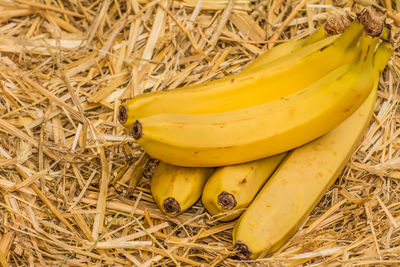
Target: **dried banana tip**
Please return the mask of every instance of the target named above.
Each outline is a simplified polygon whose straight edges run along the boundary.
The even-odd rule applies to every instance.
[[[170,215],[174,215],[178,214],[181,210],[180,204],[179,203],[175,198],[169,197],[163,201],[163,208],[167,214],[168,213]]]
[[[334,35],[342,33],[347,29],[353,20],[353,19],[350,15],[346,14],[342,14],[338,15],[334,15],[329,17],[328,18],[324,28],[327,34],[330,35]]]
[[[239,241],[237,241],[234,246],[235,250],[235,254],[241,259],[249,259],[251,255],[251,251],[249,249],[247,245]]]
[[[384,27],[386,18],[386,14],[387,12],[378,8],[374,6],[369,6],[364,9],[358,16],[358,21],[363,25],[365,30],[369,36],[373,37],[377,37],[381,35]]]
[[[225,191],[224,191],[218,195],[217,202],[221,207],[222,209],[229,210],[233,209],[237,204],[237,202],[235,198],[232,194]]]
[[[128,109],[125,105],[121,105],[119,108],[118,115],[118,119],[121,124],[123,124],[127,121],[128,117]]]
[[[132,134],[135,139],[139,139],[142,135],[142,124],[137,120],[133,123],[132,128]]]

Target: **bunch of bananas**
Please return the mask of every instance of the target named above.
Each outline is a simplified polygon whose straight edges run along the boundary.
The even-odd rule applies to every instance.
[[[151,156],[162,161],[152,177],[151,188],[154,199],[159,207],[168,215],[175,216],[190,208],[202,195],[202,203],[211,214],[223,221],[232,220],[240,216],[233,231],[233,238],[236,254],[245,259],[264,256],[277,250],[298,228],[336,179],[358,144],[370,119],[374,107],[379,78],[393,52],[393,47],[390,41],[390,27],[385,24],[385,13],[375,8],[367,8],[352,21],[346,16],[331,18],[327,23],[306,39],[291,41],[273,48],[261,56],[237,74],[214,81],[167,91],[143,94],[125,102],[120,106],[119,121],[131,131],[138,144]]]

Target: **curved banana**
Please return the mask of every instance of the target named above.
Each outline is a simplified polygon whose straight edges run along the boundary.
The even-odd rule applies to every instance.
[[[351,18],[346,15],[341,15],[337,16],[330,16],[325,23],[309,36],[303,39],[290,41],[280,44],[268,50],[248,64],[247,66],[243,68],[241,74],[251,71],[257,67],[264,65],[284,56],[289,55],[294,52],[298,49],[321,40],[327,37],[332,35],[336,35],[336,38],[348,28],[351,22]]]
[[[323,27],[321,27],[306,39],[295,40],[280,44],[265,52],[258,57],[252,61],[245,67],[243,69],[239,74],[243,74],[253,70],[262,65],[272,62],[282,57],[290,54],[294,52],[298,49],[304,47],[308,38],[314,37],[316,38],[315,42],[322,40],[328,36],[325,31]]]
[[[255,196],[283,159],[286,153],[285,153],[259,160],[241,164],[227,166],[219,168],[210,176],[203,190],[202,197],[202,203],[209,213],[221,221],[227,221],[232,220],[241,215],[251,202]]]
[[[173,114],[159,114],[136,121],[133,126],[133,135],[139,145],[149,154],[153,157],[174,165],[197,167],[222,166],[246,162],[263,158],[284,152],[306,143],[324,134],[335,127],[352,113],[363,101],[370,92],[372,80],[372,61],[374,49],[379,38],[373,38],[364,34],[361,38],[360,45],[361,49],[359,56],[351,63],[333,71],[318,81],[300,91],[274,101],[244,109],[221,113],[201,115]]]
[[[189,114],[204,114],[224,112],[241,109],[271,101],[295,92],[318,80],[331,71],[352,61],[359,51],[357,45],[359,38],[363,31],[363,26],[355,20],[346,31],[338,37],[332,36],[297,50],[293,53],[266,64],[256,67],[245,75],[237,74],[217,80],[187,87],[166,91],[150,93],[139,95],[120,106],[119,117],[120,123],[128,127],[138,119],[162,113]]]
[[[255,259],[272,253],[281,247],[295,232],[337,178],[358,145],[370,120],[375,103],[379,74],[383,70],[393,51],[393,47],[390,43],[384,42],[379,46],[374,59],[373,88],[365,102],[347,119],[327,134],[293,151],[280,166],[237,222],[233,231],[233,241],[235,245],[237,255],[246,259]]]
[[[213,168],[187,168],[170,165],[160,162],[153,175],[151,181],[151,192],[156,203],[164,213],[170,216],[176,216],[190,208],[200,197],[204,186],[207,180],[214,170]]]

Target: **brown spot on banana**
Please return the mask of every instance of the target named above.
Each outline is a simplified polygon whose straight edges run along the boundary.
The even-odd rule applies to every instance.
[[[219,194],[217,198],[217,202],[221,207],[221,208],[226,210],[230,210],[237,206],[237,202],[233,194],[223,191],[223,192]]]
[[[163,201],[163,208],[167,214],[173,215],[177,214],[181,211],[181,207],[179,203],[175,198],[169,197]]]
[[[227,124],[226,122],[221,122],[219,123],[212,123],[212,125],[220,128],[224,128]]]
[[[332,44],[328,44],[330,45],[327,45],[321,48],[320,51],[321,52],[325,50],[327,48],[331,46],[332,46]]]

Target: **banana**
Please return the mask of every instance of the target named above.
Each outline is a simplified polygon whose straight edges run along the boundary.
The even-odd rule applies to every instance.
[[[312,43],[322,40],[328,36],[324,28],[325,27],[321,27],[307,38],[298,40],[290,41],[278,45],[267,51],[255,59],[244,68],[241,73],[242,74],[247,71],[253,70],[258,67],[271,62],[294,52],[298,49],[307,45],[309,40],[316,40]]]
[[[146,93],[137,96],[132,99],[126,101],[119,107],[118,116],[119,121],[122,125],[130,130],[133,123],[139,118],[149,116],[160,113],[186,113],[190,114],[213,113],[223,110],[228,109],[225,103],[224,107],[220,106],[224,96],[235,95],[237,90],[239,94],[247,93],[244,89],[248,84],[252,82],[260,76],[261,77],[260,69],[263,66],[254,67],[252,72],[246,72],[247,76],[240,73],[209,82],[178,88],[172,90],[157,92]],[[312,52],[318,51],[323,48],[332,44],[337,37],[331,36],[313,44],[303,49],[299,49],[295,54],[300,58],[300,53],[306,50],[307,55]],[[192,106],[184,100],[191,96],[191,103],[195,98],[199,98],[196,102],[196,106]],[[240,101],[228,100],[223,102],[228,103],[234,107],[237,105],[241,106]],[[198,106],[197,102],[202,99],[205,101],[204,105]],[[256,88],[265,91],[265,88],[261,88],[260,83]],[[280,68],[285,67],[284,62],[280,62]],[[287,58],[287,66],[289,66],[291,58]],[[252,91],[255,89],[254,85],[251,85]],[[272,62],[282,61],[282,58]],[[169,106],[172,110],[168,110]]]
[[[179,166],[204,167],[229,165],[246,162],[263,158],[290,150],[308,142],[328,132],[350,115],[365,99],[371,90],[372,76],[373,71],[372,64],[373,53],[379,38],[363,34],[360,41],[361,50],[358,57],[351,63],[336,69],[313,84],[288,96],[266,103],[235,111],[213,114],[199,115],[177,114],[160,114],[144,118],[134,123],[132,133],[138,144],[151,156],[167,163]]]
[[[246,209],[260,189],[268,179],[287,153],[283,153],[276,156],[241,164],[227,166],[215,169],[216,170],[207,181],[202,194],[202,203],[209,213],[221,221],[228,221],[237,218]]]
[[[121,124],[129,128],[138,119],[162,113],[191,114],[206,114],[224,112],[241,109],[271,101],[295,92],[316,81],[331,71],[352,61],[359,51],[357,45],[359,38],[363,31],[363,26],[356,19],[345,32],[339,36],[331,36],[297,50],[293,53],[253,69],[245,75],[237,74],[213,81],[167,91],[148,93],[139,95],[120,106],[118,118]]]
[[[211,190],[214,183],[218,181],[223,186],[225,186],[226,193],[231,192],[229,200],[232,199],[236,204],[231,211],[239,211],[234,215],[224,216],[221,220],[228,220],[233,219],[239,216],[244,208],[247,207],[259,189],[265,182],[282,159],[284,154],[245,164],[226,167],[218,171],[218,175],[212,175],[213,182],[208,183],[208,190],[204,189],[206,195],[202,203],[211,203],[204,206],[210,211],[211,205],[215,205],[216,212],[209,212],[214,215],[223,212],[218,204],[213,203],[212,194],[218,192]],[[349,26],[342,23],[341,27],[334,27],[333,23],[339,21],[343,20],[343,18],[335,18],[330,20],[307,38],[300,40],[290,41],[269,50],[257,58],[243,69],[247,71],[272,61],[278,58],[289,54],[299,48],[319,41],[333,34],[338,34],[343,32]],[[167,198],[170,201],[166,201],[161,197],[158,202],[158,205],[163,207],[164,213],[168,208],[169,214],[173,213],[174,208],[182,212],[180,208],[176,208],[181,205],[174,200]],[[240,188],[234,188],[236,185],[226,179],[231,175],[236,182],[239,178],[242,182],[245,177],[247,181],[239,184]],[[194,174],[196,179],[201,170],[197,172],[192,167],[191,173],[187,173],[187,178]],[[166,168],[166,164],[161,163],[159,170]],[[158,180],[157,175],[160,176],[158,171],[153,181]],[[185,167],[182,167],[181,173],[185,171]],[[174,172],[178,172],[178,168],[174,168]],[[166,176],[171,172],[167,172]],[[217,200],[218,196],[214,198]],[[208,197],[210,201],[207,202]],[[193,205],[189,203],[189,206]]]
[[[237,255],[246,259],[255,259],[272,253],[281,247],[294,233],[310,213],[337,178],[358,145],[370,120],[375,103],[379,74],[383,70],[393,51],[393,47],[389,42],[384,42],[378,48],[374,58],[373,88],[365,102],[347,119],[329,133],[295,150],[289,155],[275,172],[237,222],[233,231],[233,240]]]
[[[225,193],[232,192],[228,193],[231,197],[228,201],[232,199],[236,205],[230,209],[236,212],[236,214],[225,216],[219,220],[223,221],[226,220],[231,220],[237,217],[241,214],[243,209],[247,207],[259,189],[269,177],[282,159],[284,154],[252,162],[247,164],[236,165],[223,168],[216,175],[214,174],[208,179],[208,189],[203,190],[206,196],[202,200],[205,207],[213,216],[225,211],[212,199],[212,193],[219,193],[213,190],[214,184],[219,183],[223,185],[220,188],[225,186]],[[269,50],[257,58],[243,69],[247,71],[270,62],[278,58],[289,54],[299,48],[326,38],[329,34],[333,34],[332,31],[329,31],[325,28],[331,28],[329,23],[321,27],[307,38],[299,40],[287,42]],[[176,214],[173,210],[178,210],[182,212],[180,203],[177,204],[175,197],[173,200],[169,197],[154,197],[158,199],[157,203],[163,210],[166,214]],[[200,172],[206,172],[201,170],[196,171],[192,167],[189,172],[183,166],[181,172],[187,172],[186,177],[195,176],[192,180],[197,180]],[[166,166],[172,167],[162,163],[153,181],[162,180],[166,178],[158,178],[163,175],[170,177],[170,170],[160,176],[161,169],[165,172]],[[248,180],[238,184],[240,188],[233,188],[237,185],[227,179],[228,177],[236,181],[240,179],[242,182],[244,178]],[[336,30],[335,35],[342,32],[346,29],[343,27]],[[174,172],[178,172],[178,167],[175,167]],[[220,199],[217,194],[215,200]],[[194,203],[190,203],[186,206],[190,206]],[[212,176],[212,182],[209,181]],[[211,205],[216,207],[212,209]]]
[[[337,16],[330,16],[327,20],[327,22],[320,27],[313,33],[309,36],[307,38],[298,40],[288,41],[272,48],[261,55],[255,59],[244,68],[241,74],[243,74],[265,64],[269,63],[284,56],[289,55],[294,52],[298,49],[321,40],[327,37],[332,35],[336,35],[335,39],[340,36],[339,34],[344,32],[349,26],[351,22],[351,18],[346,15],[341,15]]]
[[[204,186],[207,180],[214,170],[213,168],[188,168],[173,166],[160,162],[153,175],[151,181],[151,192],[156,203],[164,213],[170,216],[176,216],[190,208],[200,197]]]

